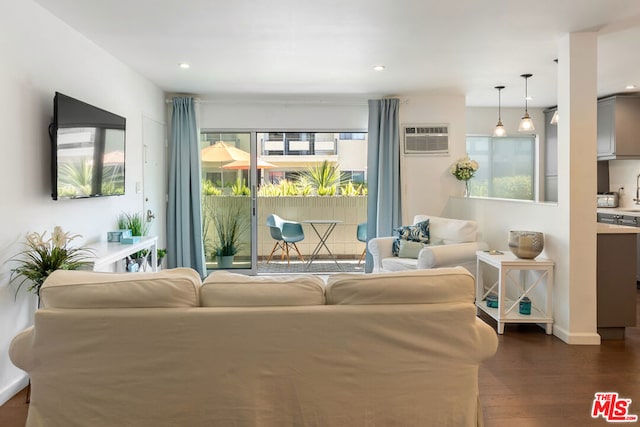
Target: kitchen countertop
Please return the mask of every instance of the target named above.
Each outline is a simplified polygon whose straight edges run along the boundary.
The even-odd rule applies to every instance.
[[[640,234],[640,227],[627,226],[623,225],[619,225],[603,223],[597,222],[597,234]]]

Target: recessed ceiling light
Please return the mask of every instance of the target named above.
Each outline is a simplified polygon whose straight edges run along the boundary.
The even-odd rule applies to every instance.
[[[634,89],[637,87],[634,85],[628,85],[624,88],[628,90]]]
[[[190,68],[190,64],[183,62],[178,64],[181,69],[186,69]]]
[[[384,65],[377,65],[372,68],[376,71],[382,71],[386,68],[385,67]]]

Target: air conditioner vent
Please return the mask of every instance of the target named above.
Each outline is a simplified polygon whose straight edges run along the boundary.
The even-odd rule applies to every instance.
[[[403,127],[404,131],[404,153],[411,155],[441,155],[448,154],[448,125],[436,124],[438,125],[406,125]]]

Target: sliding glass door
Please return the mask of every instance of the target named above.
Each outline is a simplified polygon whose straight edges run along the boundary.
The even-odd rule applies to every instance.
[[[255,186],[256,172],[255,133],[241,132],[201,131],[202,202],[203,234],[207,270],[236,270],[251,274],[256,273],[256,245],[253,237],[256,226],[255,203],[256,191]]]

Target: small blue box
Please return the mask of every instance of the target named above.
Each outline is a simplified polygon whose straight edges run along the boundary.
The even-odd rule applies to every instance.
[[[122,237],[122,231],[111,231],[107,233],[107,241],[110,242],[120,242]]]
[[[132,244],[140,242],[140,236],[134,236],[132,237],[125,237],[121,238],[121,244]]]

